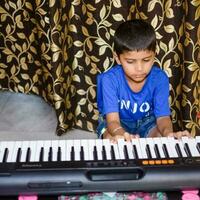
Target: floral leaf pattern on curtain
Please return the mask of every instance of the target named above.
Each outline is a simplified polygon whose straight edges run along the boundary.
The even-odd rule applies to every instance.
[[[112,52],[113,44],[112,39],[116,28],[123,20],[135,18],[141,18],[151,23],[155,29],[158,41],[157,56],[155,61],[159,66],[165,70],[170,79],[170,102],[172,110],[172,118],[175,130],[186,128],[194,135],[200,133],[200,120],[197,115],[200,110],[200,99],[199,92],[200,72],[197,56],[199,51],[200,21],[200,3],[196,0],[189,1],[169,0],[163,1],[151,0],[147,2],[141,0],[133,1],[111,0],[106,1],[94,0],[95,1],[83,0],[60,1],[52,0],[38,0],[34,1],[30,0],[2,0],[0,7],[0,89],[29,94],[32,93],[40,96],[55,108],[58,121],[57,134],[61,135],[71,128],[79,128],[93,132],[97,126],[98,113],[96,101],[96,78],[97,74],[109,69],[114,63]]]

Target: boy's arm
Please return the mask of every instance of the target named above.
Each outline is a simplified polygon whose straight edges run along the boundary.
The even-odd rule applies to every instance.
[[[110,113],[106,115],[107,129],[107,130],[103,136],[103,138],[107,138],[114,141],[117,141],[117,139],[123,138],[128,141],[130,141],[133,137],[133,136],[126,132],[123,128],[123,126],[122,128],[120,122],[119,113],[117,112],[112,112],[114,113]]]
[[[176,137],[177,138],[181,138],[182,136],[186,136],[191,137],[190,133],[187,131],[182,131],[174,132],[173,129],[172,123],[170,117],[168,116],[164,116],[166,117],[161,117],[157,118],[157,127],[159,131],[163,137],[172,136]]]

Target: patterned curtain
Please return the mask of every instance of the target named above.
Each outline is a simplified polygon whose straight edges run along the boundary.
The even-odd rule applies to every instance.
[[[115,63],[112,54],[113,43],[112,39],[116,28],[122,21],[135,18],[141,18],[152,24],[156,31],[158,41],[157,56],[155,61],[161,68],[165,70],[170,79],[170,100],[174,129],[178,130],[183,128],[188,130],[194,135],[200,134],[200,65],[198,62],[198,55],[200,51],[200,0],[187,1],[181,0],[152,0],[148,1],[136,0],[109,0],[105,1],[97,0],[34,0],[2,0],[0,8],[0,89],[29,94],[35,94],[40,96],[48,103],[54,107],[56,112],[58,121],[57,134],[61,135],[71,128],[77,128],[94,132],[97,124],[98,114],[96,99],[96,75],[108,69]]]

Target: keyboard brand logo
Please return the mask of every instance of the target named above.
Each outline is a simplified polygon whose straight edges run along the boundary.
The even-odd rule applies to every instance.
[[[42,166],[42,164],[37,164],[39,163],[35,164],[22,164],[22,168],[41,168]]]

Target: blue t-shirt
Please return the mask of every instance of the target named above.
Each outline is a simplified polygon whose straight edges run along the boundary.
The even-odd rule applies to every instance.
[[[169,97],[169,80],[167,76],[163,70],[156,66],[153,66],[147,78],[143,87],[139,92],[135,92],[131,90],[126,79],[123,69],[121,65],[117,65],[109,70],[103,73],[98,75],[97,80],[97,103],[100,114],[105,116],[107,114],[113,112],[118,112],[121,119],[127,120],[131,120],[135,121],[142,118],[147,116],[154,115],[156,118],[170,115],[170,111],[168,99]]]

